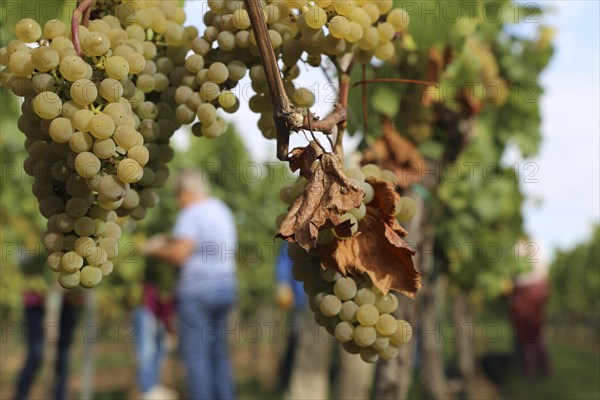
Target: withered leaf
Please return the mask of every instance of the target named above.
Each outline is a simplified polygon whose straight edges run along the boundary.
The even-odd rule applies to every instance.
[[[371,178],[367,181],[375,188],[375,198],[367,207],[367,212],[365,216],[359,223],[358,229],[360,234],[344,240],[336,240],[326,246],[317,247],[317,251],[325,268],[335,268],[345,275],[349,273],[367,273],[373,282],[382,292],[386,293],[391,289],[396,290],[412,299],[421,285],[421,274],[415,270],[412,258],[414,252],[402,237],[406,235],[406,231],[401,227],[394,217],[394,205],[397,195],[390,183]]]
[[[364,196],[364,192],[362,188],[355,185],[345,176],[340,159],[337,155],[330,153],[323,153],[313,141],[307,148],[293,150],[290,165],[293,170],[300,170],[301,174],[307,178],[307,182],[303,191],[293,203],[277,234],[278,237],[291,242],[296,242],[303,248],[308,251],[315,248],[319,229],[340,225],[344,231],[350,231],[350,225],[348,221],[342,223],[338,217],[354,207],[358,207]],[[313,163],[317,158],[320,162],[314,167]]]
[[[424,171],[426,171],[425,161],[414,144],[397,132],[392,122],[388,119],[384,117],[382,123],[383,136],[376,141],[370,148],[365,151],[363,164],[374,163],[383,168],[388,169],[396,173],[397,179],[397,185],[403,189],[407,189],[414,184],[422,181]]]

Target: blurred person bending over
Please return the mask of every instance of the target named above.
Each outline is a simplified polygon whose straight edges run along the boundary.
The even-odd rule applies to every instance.
[[[531,270],[516,277],[510,300],[510,307],[511,317],[516,335],[516,351],[523,373],[528,379],[538,375],[547,376],[551,373],[551,368],[547,350],[543,336],[543,327],[545,320],[545,307],[549,297],[549,286],[547,278],[548,272],[548,265],[541,260],[533,260]],[[541,255],[533,254],[529,251],[531,244],[520,242],[517,244],[518,254],[529,255],[534,258]]]
[[[237,236],[234,219],[231,211],[223,202],[211,196],[202,172],[195,170],[184,170],[177,178],[175,189],[180,210],[171,239],[160,236],[151,238],[146,245],[146,253],[181,268],[176,290],[176,309],[179,319],[180,348],[187,371],[190,398],[194,400],[206,399],[217,400],[235,398],[234,387],[226,343],[226,319],[236,300],[235,255]]]

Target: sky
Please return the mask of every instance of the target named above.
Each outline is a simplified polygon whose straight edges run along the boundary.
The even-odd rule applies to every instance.
[[[551,258],[556,249],[566,249],[590,237],[593,225],[600,222],[600,126],[599,121],[600,99],[600,33],[599,29],[600,1],[572,1],[539,1],[549,11],[542,22],[556,29],[554,57],[540,79],[545,92],[541,100],[543,142],[539,153],[535,158],[522,160],[515,149],[509,150],[505,156],[505,161],[511,164],[518,162],[521,166],[521,185],[528,198],[524,211],[526,232],[539,244],[543,258]],[[240,83],[241,108],[236,114],[226,116],[237,128],[255,159],[270,161],[275,159],[275,142],[263,138],[256,126],[258,116],[248,109],[246,93],[252,93],[247,79]],[[326,115],[332,105],[325,101],[333,92],[321,70],[311,71],[307,69],[302,71],[299,81],[300,85],[317,90],[317,100],[322,99],[312,110],[318,115]],[[202,15],[199,9],[207,3],[200,1],[187,1],[185,7],[190,23],[199,27],[203,24],[195,16]],[[305,140],[295,135],[291,147],[302,144]],[[349,139],[345,146],[350,149],[355,147],[357,141]],[[181,134],[179,142],[185,144],[186,138]]]

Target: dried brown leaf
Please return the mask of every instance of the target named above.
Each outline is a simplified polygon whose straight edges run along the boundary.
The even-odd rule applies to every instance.
[[[425,161],[416,147],[411,141],[403,137],[395,128],[392,122],[386,118],[382,118],[382,124],[383,136],[376,141],[370,148],[366,150],[363,159],[363,164],[374,163],[383,168],[388,169],[396,173],[397,179],[397,185],[406,190],[415,183],[421,182],[423,175],[426,170]]]
[[[375,189],[375,198],[367,207],[367,212],[364,218],[359,222],[358,235],[344,240],[335,240],[327,246],[319,247],[317,251],[325,268],[335,268],[345,275],[349,273],[367,273],[373,282],[382,292],[386,293],[391,289],[396,290],[411,298],[421,286],[421,274],[415,270],[412,258],[414,252],[402,237],[406,235],[406,231],[400,226],[394,216],[394,204],[398,196],[391,184],[371,177],[368,181]]]
[[[290,163],[293,170],[300,170],[301,174],[307,178],[307,182],[303,191],[293,203],[277,234],[278,237],[291,242],[296,242],[303,248],[308,251],[315,247],[319,230],[339,225],[345,231],[349,231],[351,225],[347,222],[341,223],[338,216],[344,214],[351,208],[359,206],[365,193],[362,188],[355,185],[345,176],[340,159],[337,155],[330,153],[323,153],[313,141],[309,146],[303,149],[294,149]],[[317,158],[320,162],[316,166],[312,165]]]

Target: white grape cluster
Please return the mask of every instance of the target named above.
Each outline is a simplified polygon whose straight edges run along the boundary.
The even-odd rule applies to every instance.
[[[365,194],[359,207],[350,209],[348,212],[340,216],[341,221],[349,220],[351,224],[351,235],[358,233],[358,222],[362,220],[366,214],[367,210],[366,206],[374,200],[375,193],[372,185],[364,180],[371,177],[395,184],[397,181],[397,175],[391,170],[381,170],[376,164],[368,164],[358,168],[349,168],[344,171],[345,175],[349,178],[352,183],[364,190]],[[401,222],[406,222],[412,219],[416,212],[416,204],[414,200],[407,196],[402,196],[395,204],[395,216]],[[291,205],[302,191],[306,183],[306,179],[301,176],[291,185],[283,187],[280,191],[280,199],[286,204]],[[318,244],[323,245],[329,244],[333,239],[344,239],[343,234],[334,228],[319,231]],[[276,217],[276,226],[280,227],[287,213],[282,213]]]
[[[400,347],[409,342],[412,335],[412,329],[410,323],[395,318],[392,314],[398,307],[398,298],[392,293],[384,294],[375,287],[367,275],[350,275],[343,277],[334,269],[322,269],[314,258],[301,258],[297,248],[290,247],[290,256],[296,258],[292,271],[294,278],[303,282],[303,287],[309,298],[309,305],[315,314],[315,321],[338,339],[346,351],[352,354],[359,354],[365,362],[374,363],[380,358],[391,359],[397,357]]]
[[[35,20],[27,18],[19,21],[15,27],[16,39],[0,50],[0,64],[5,67],[0,73],[0,83],[23,98],[18,127],[26,135],[25,146],[29,154],[24,163],[24,171],[34,177],[33,192],[38,199],[41,214],[49,220],[42,241],[48,253],[48,267],[59,274],[59,283],[68,289],[76,286],[93,287],[111,272],[118,253],[118,240],[121,235],[117,217],[130,215],[135,219],[144,218],[147,207],[157,206],[159,199],[156,189],[164,185],[168,177],[168,169],[165,164],[173,158],[174,152],[169,146],[169,139],[180,125],[174,115],[176,76],[176,68],[182,68],[191,40],[197,36],[197,30],[184,28],[185,15],[181,9],[168,2],[130,2],[115,7],[116,16],[106,15],[78,28],[80,53],[71,38],[71,33],[61,20],[51,20],[42,28]],[[135,12],[119,11],[119,6],[135,6]]]
[[[393,0],[371,1],[341,1],[321,0],[309,2],[289,0],[263,1],[264,16],[268,27],[268,34],[277,58],[283,66],[282,73],[287,94],[296,107],[303,109],[311,107],[315,102],[315,96],[309,89],[297,86],[294,82],[300,73],[299,61],[315,67],[321,65],[323,56],[340,58],[347,54],[356,54],[359,61],[367,64],[374,56],[385,61],[394,55],[395,49],[392,42],[398,32],[403,32],[408,24],[408,14],[402,9],[393,9]],[[211,10],[204,14],[206,29],[201,36],[193,40],[192,47],[193,53],[186,61],[186,70],[178,92],[177,100],[181,123],[192,123],[197,116],[199,122],[193,125],[192,130],[196,136],[216,137],[221,134],[226,124],[216,112],[219,107],[226,112],[235,112],[239,106],[239,100],[232,91],[244,76],[249,73],[255,93],[249,100],[249,109],[261,115],[258,126],[265,137],[271,139],[276,137],[271,98],[248,12],[242,0],[212,0],[207,2]]]

